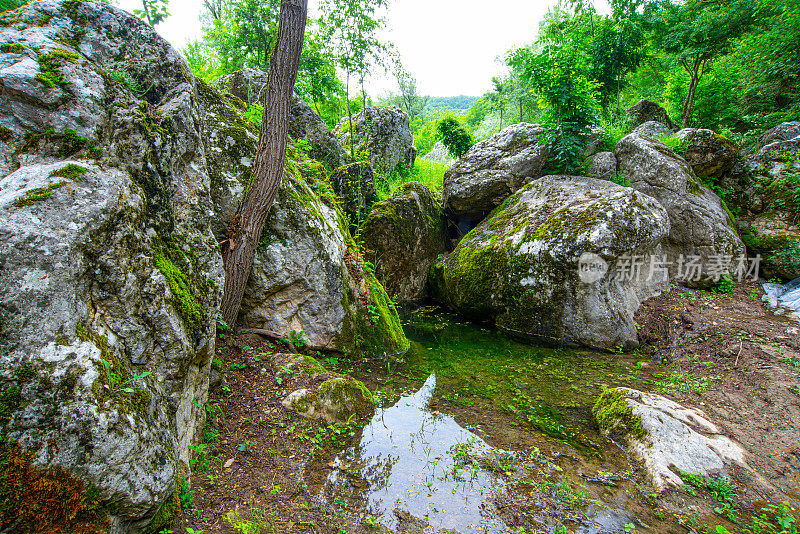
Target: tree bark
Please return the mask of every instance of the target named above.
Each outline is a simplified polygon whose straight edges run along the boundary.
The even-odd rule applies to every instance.
[[[225,279],[221,309],[223,320],[230,326],[234,326],[251,270],[254,256],[268,213],[278,191],[285,168],[286,145],[288,132],[288,115],[292,93],[296,80],[307,17],[308,0],[281,0],[279,31],[275,49],[270,58],[266,99],[258,149],[251,184],[229,230],[228,240],[223,244],[223,257],[225,272]]]

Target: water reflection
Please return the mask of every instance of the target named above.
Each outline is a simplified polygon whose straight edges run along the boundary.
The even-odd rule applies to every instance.
[[[462,533],[483,532],[495,533],[508,532],[508,527],[498,518],[492,500],[497,491],[504,491],[505,483],[500,479],[480,468],[470,459],[487,453],[493,449],[479,437],[458,425],[452,417],[428,410],[428,405],[436,386],[436,377],[432,373],[417,393],[403,397],[392,407],[378,411],[364,430],[359,445],[347,449],[335,458],[324,491],[330,503],[338,499],[350,504],[367,503],[367,513],[376,516],[378,521],[389,528],[397,528],[397,520],[392,510],[398,508],[426,521],[436,528],[454,529]]]

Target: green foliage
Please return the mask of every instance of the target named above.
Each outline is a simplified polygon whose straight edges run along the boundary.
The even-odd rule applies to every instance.
[[[21,197],[16,200],[13,204],[16,207],[30,206],[37,202],[40,202],[51,198],[56,190],[62,187],[68,183],[67,181],[59,181],[59,182],[51,184],[45,187],[35,188],[28,191]]]
[[[472,137],[464,126],[453,116],[448,116],[441,120],[436,127],[443,143],[447,148],[451,156],[455,158],[459,158],[465,154],[474,143]]]
[[[65,62],[74,63],[77,61],[78,55],[72,52],[61,49],[53,49],[51,52],[39,55],[38,59],[40,70],[36,77],[44,85],[49,88],[66,85],[60,68]]]
[[[155,26],[165,20],[169,16],[168,7],[168,0],[141,0],[143,9],[135,9],[134,14],[142,20],[147,21],[151,26]]]
[[[663,143],[677,154],[684,158],[688,149],[686,141],[673,134],[667,134],[660,137],[659,141]]]
[[[769,504],[761,509],[761,514],[757,516],[753,516],[753,522],[752,527],[745,530],[750,534],[798,534],[800,531],[800,523],[793,513],[795,510],[787,501],[780,504]]]
[[[77,164],[70,163],[60,169],[55,170],[50,173],[48,177],[62,177],[74,181],[83,181],[86,173],[89,172],[87,168]]]
[[[10,11],[15,9],[27,3],[27,0],[0,0],[0,12]]]
[[[728,294],[733,292],[735,288],[735,283],[729,275],[724,275],[712,285],[711,290],[718,293]]]

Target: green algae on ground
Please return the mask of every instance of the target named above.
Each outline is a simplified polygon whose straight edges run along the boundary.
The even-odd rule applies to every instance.
[[[651,373],[657,370],[647,357],[635,353],[624,355],[555,348],[520,343],[495,330],[458,322],[450,315],[437,310],[432,313],[422,310],[407,317],[405,329],[413,344],[405,357],[404,368],[411,380],[422,380],[431,373],[436,373],[438,382],[437,395],[453,405],[480,406],[513,414],[547,435],[569,443],[585,452],[597,451],[597,440],[601,439],[593,420],[591,410],[606,386],[628,386],[641,388]]]
[[[601,429],[609,434],[622,436],[630,435],[642,441],[646,436],[640,417],[635,415],[627,401],[623,390],[616,388],[611,388],[603,391],[592,409]]]

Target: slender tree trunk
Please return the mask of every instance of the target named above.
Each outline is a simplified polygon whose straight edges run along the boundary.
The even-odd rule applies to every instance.
[[[500,123],[499,130],[502,130],[503,120],[504,110],[502,107],[500,110]]]
[[[146,16],[148,23],[151,27],[153,26],[151,17],[150,12],[148,8],[147,2],[146,0],[142,0],[143,10]]]
[[[682,128],[687,128],[689,121],[697,85],[702,74],[701,70],[704,60],[699,57],[694,60],[694,63],[690,71],[685,63],[684,66],[690,74],[690,83],[682,111]]]
[[[266,99],[258,149],[251,184],[239,209],[231,224],[228,239],[223,246],[223,257],[225,272],[225,279],[221,310],[223,320],[230,326],[234,326],[252,267],[253,259],[270,208],[278,191],[285,168],[285,163],[289,107],[297,75],[307,16],[308,0],[281,0],[279,31],[275,49],[270,59]]]
[[[349,94],[349,84],[350,76],[349,69],[345,69],[347,70],[346,81],[346,106],[348,115],[349,123],[349,131],[350,135],[349,139],[350,143],[351,161],[355,162],[354,143],[355,143],[353,129],[353,121],[350,103]]]

